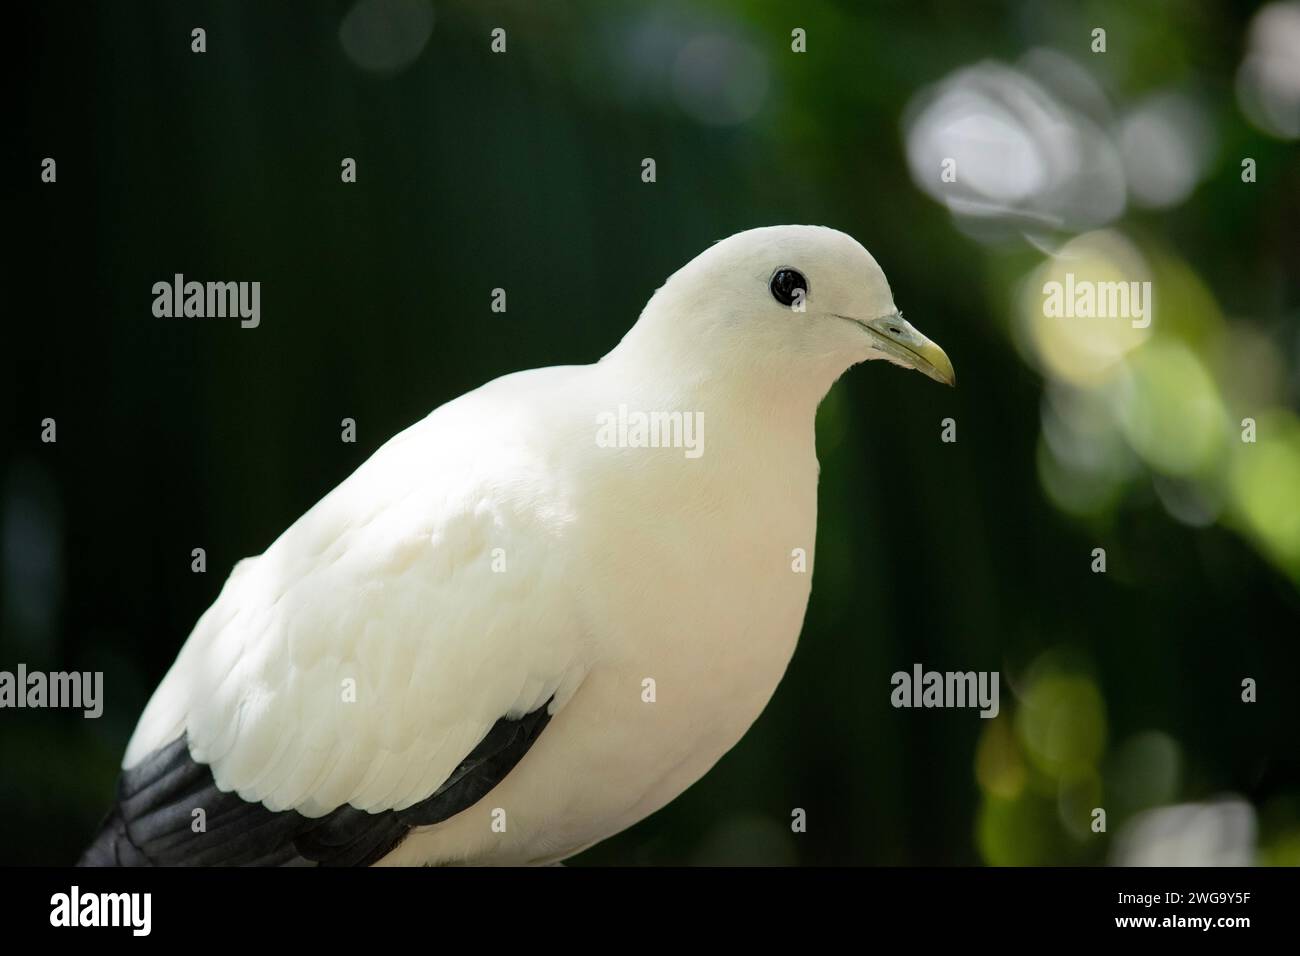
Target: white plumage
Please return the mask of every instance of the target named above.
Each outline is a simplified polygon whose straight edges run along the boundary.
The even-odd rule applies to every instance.
[[[482,799],[440,823],[415,830],[382,860],[386,863],[540,863],[561,859],[645,817],[686,788],[738,741],[769,699],[793,652],[809,594],[816,523],[815,410],[832,383],[851,364],[880,356],[951,381],[947,358],[899,317],[884,277],[869,253],[844,234],[818,227],[775,227],[738,234],[712,247],[669,279],[619,346],[595,365],[542,369],[505,376],[436,410],[391,440],[260,555],[239,563],[151,700],[126,751],[125,769],[186,734],[193,760],[209,765],[218,788],[270,809],[319,817],[345,804],[373,813],[410,807],[430,797],[501,717],[519,718],[550,702],[551,721],[519,763]],[[622,406],[645,411],[703,413],[705,443],[698,459],[671,447],[599,447],[597,418]],[[783,268],[806,276],[805,312],[774,300],[772,276]],[[791,570],[796,547],[810,555],[806,574]],[[654,680],[656,702],[642,700],[645,680]]]

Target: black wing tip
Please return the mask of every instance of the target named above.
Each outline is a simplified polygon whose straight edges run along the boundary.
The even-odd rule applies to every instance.
[[[270,865],[370,866],[398,847],[413,828],[439,823],[477,803],[511,772],[550,721],[550,701],[518,719],[501,717],[433,795],[405,810],[370,813],[344,805],[319,818],[309,818],[293,810],[274,811],[218,788],[210,767],[191,758],[186,735],[160,748],[119,776],[116,804],[79,860],[77,866],[223,865],[247,866]],[[194,829],[195,811],[202,808],[205,827]]]

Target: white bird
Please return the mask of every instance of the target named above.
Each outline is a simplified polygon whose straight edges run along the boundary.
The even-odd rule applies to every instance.
[[[836,379],[853,364],[881,357],[952,385],[953,369],[944,352],[902,319],[880,266],[855,239],[822,226],[777,226],[739,233],[712,246],[666,280],[621,342],[597,363],[509,374],[445,405],[395,437],[283,533],[262,555],[239,562],[150,701],[125,752],[115,805],[83,864],[541,864],[562,860],[650,815],[691,785],[740,739],[772,696],[794,650],[809,595],[817,508],[816,408]],[[791,569],[794,548],[809,555],[806,574]]]

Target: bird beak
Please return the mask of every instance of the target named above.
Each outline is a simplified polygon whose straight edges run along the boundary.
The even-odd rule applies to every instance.
[[[897,313],[872,320],[856,320],[872,338],[875,348],[893,363],[919,371],[938,382],[955,387],[955,372],[951,362],[941,347],[922,334]]]

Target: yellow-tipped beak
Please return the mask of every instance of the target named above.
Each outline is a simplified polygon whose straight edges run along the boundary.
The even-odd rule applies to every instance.
[[[919,371],[936,381],[955,387],[955,373],[952,363],[942,348],[917,330],[899,315],[895,314],[877,319],[859,322],[871,336],[877,350],[893,363]]]

